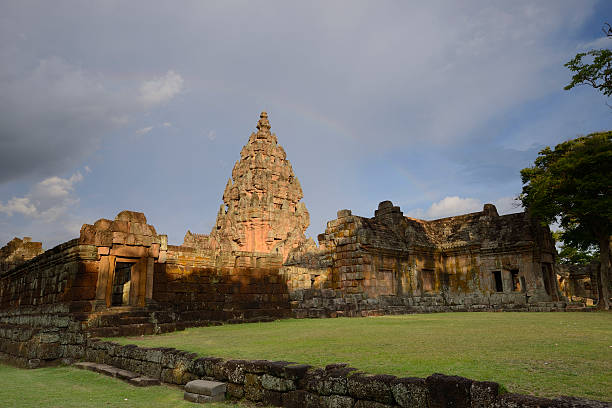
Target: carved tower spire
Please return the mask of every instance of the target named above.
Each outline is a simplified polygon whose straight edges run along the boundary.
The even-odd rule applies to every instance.
[[[223,195],[224,209],[219,212],[215,226],[209,236],[221,250],[234,250],[254,252],[277,253],[285,259],[290,251],[305,241],[304,233],[309,225],[309,214],[301,200],[303,196],[302,190],[284,150],[277,142],[277,136],[271,132],[267,113],[263,111],[257,124],[257,133],[252,133],[247,144],[242,148],[240,160],[236,162]]]

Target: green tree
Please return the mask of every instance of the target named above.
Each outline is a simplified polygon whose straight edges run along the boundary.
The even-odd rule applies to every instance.
[[[571,60],[564,65],[574,73],[571,83],[563,88],[568,91],[577,85],[588,85],[599,91],[605,96],[610,97],[612,94],[612,51],[609,49],[602,49],[598,50],[593,50],[583,53],[579,53]],[[612,27],[606,23],[602,29],[607,37],[612,37]]]
[[[558,222],[564,231],[562,235],[564,242],[584,250],[593,245],[599,247],[600,258],[599,291],[600,298],[597,306],[603,309],[610,310],[610,237],[612,233],[612,130],[573,139],[557,145],[554,150],[547,147],[540,152],[532,167],[521,170],[523,189],[519,198],[532,216],[547,224]]]
[[[567,238],[563,238],[564,231],[560,230],[552,233],[554,240],[560,245],[558,246],[559,252],[559,261],[561,264],[584,265],[589,264],[598,260],[599,260],[600,254],[597,246],[590,245],[585,249],[581,248],[580,243],[577,245],[571,243]]]

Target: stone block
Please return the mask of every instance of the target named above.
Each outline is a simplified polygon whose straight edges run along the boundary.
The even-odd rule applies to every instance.
[[[224,372],[224,377],[226,377],[230,382],[238,384],[243,384],[245,377],[245,361],[241,360],[229,360],[222,363],[222,368]]]
[[[189,382],[185,386],[185,391],[196,394],[211,396],[215,396],[221,394],[225,394],[228,386],[224,383],[214,381],[200,380],[194,380]]]
[[[499,394],[499,384],[494,382],[486,382],[474,381],[471,386],[470,394],[471,396],[471,408],[484,408],[493,406]]]
[[[422,408],[427,408],[428,406],[429,393],[427,385],[424,379],[420,378],[406,377],[404,378],[398,378],[392,382],[391,388],[392,390],[393,396],[396,402],[400,407]]]
[[[130,231],[129,225],[127,221],[115,220],[117,221],[113,221],[110,227],[111,232],[116,232],[129,233]]]
[[[348,389],[349,395],[357,399],[369,400],[379,402],[386,404],[391,404],[395,401],[391,389],[391,384],[397,377],[386,375],[374,375],[354,374],[348,378]]]
[[[273,391],[265,389],[264,388],[263,394],[262,403],[269,406],[283,406],[283,399],[282,401],[283,393],[281,392]]]
[[[329,396],[321,396],[319,397],[322,407],[327,408],[353,408],[355,401],[352,397],[337,395],[331,395]]]
[[[294,381],[286,379],[273,376],[268,374],[264,374],[261,378],[261,383],[263,388],[268,390],[284,392],[289,391],[297,389],[296,388]]]
[[[321,404],[319,396],[302,390],[297,390],[282,394],[282,406],[288,408],[319,408]]]
[[[245,376],[244,391],[244,395],[248,400],[253,401],[261,401],[263,397],[263,389],[260,377],[255,374],[247,373]]]
[[[113,236],[112,243],[115,244],[126,244],[127,238],[127,233],[121,232],[113,232]]]
[[[471,406],[471,400],[470,395],[472,380],[463,377],[455,376],[449,376],[441,374],[433,374],[426,379],[426,383],[428,387],[430,398],[430,408],[441,408],[450,406],[460,408],[467,408]]]
[[[379,402],[364,400],[358,400],[353,407],[354,408],[390,408],[394,407],[392,405],[384,404]]]
[[[242,399],[244,396],[244,386],[243,386],[239,384],[228,383],[227,386],[227,391],[226,391],[228,396],[235,399]]]
[[[185,392],[184,395],[184,399],[190,402],[197,403],[221,402],[225,400],[225,395],[209,396]]]

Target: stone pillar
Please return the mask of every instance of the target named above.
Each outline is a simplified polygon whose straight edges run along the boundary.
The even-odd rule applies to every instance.
[[[115,271],[116,258],[114,255],[110,255],[106,258],[108,258],[108,270],[106,288],[105,301],[106,299],[106,307],[111,307],[112,299],[112,290],[113,282]]]
[[[98,270],[98,277],[96,287],[96,309],[103,308],[107,306],[106,298],[106,294],[107,290],[110,271],[109,255],[105,255],[100,257],[99,265]],[[103,248],[98,248],[99,250]]]
[[[154,258],[148,256],[146,266],[146,287],[145,302],[149,303],[152,299],[153,293],[153,287],[154,265]]]

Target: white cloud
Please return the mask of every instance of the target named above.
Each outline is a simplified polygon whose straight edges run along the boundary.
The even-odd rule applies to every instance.
[[[145,127],[140,129],[135,132],[138,135],[144,135],[150,132],[153,128],[153,126],[148,126],[150,127]]]
[[[426,213],[427,218],[440,218],[474,212],[482,210],[482,204],[480,200],[473,198],[461,198],[457,196],[448,196],[436,203],[433,203]]]
[[[163,122],[162,126],[165,127],[172,127],[172,123],[170,122]]]
[[[10,217],[16,213],[29,217],[38,219],[47,222],[55,221],[60,217],[67,213],[70,208],[78,204],[79,200],[74,193],[74,186],[84,179],[80,172],[76,172],[70,178],[50,177],[36,184],[26,196],[22,197],[12,197],[6,204],[0,203],[0,212],[5,214]]]
[[[499,214],[507,214],[520,212],[524,211],[521,201],[516,199],[515,197],[503,197],[494,201],[494,205],[495,205],[497,209]]]
[[[417,218],[430,219],[437,219],[451,216],[455,216],[475,212],[482,211],[484,204],[481,200],[474,198],[462,198],[458,196],[447,196],[441,200],[432,204],[427,210],[417,209],[407,211],[407,215]],[[523,209],[521,202],[513,197],[502,197],[492,201],[496,207],[499,215],[521,212]]]
[[[594,49],[599,49],[606,48],[608,49],[612,47],[612,38],[606,36],[602,36],[592,41],[586,43],[582,43],[578,45],[577,50],[584,51],[588,51]]]
[[[6,205],[3,205],[0,201],[0,212],[5,214],[10,217],[15,213],[19,213],[27,216],[31,216],[37,213],[36,207],[31,203],[29,198],[25,197],[18,198],[14,197],[8,201]]]
[[[214,130],[210,130],[207,135],[207,138],[212,141],[214,141],[216,138],[216,132]]]
[[[169,70],[166,75],[143,83],[140,89],[140,97],[143,102],[148,105],[153,105],[166,102],[170,100],[182,90],[184,81],[181,76],[172,70]]]

